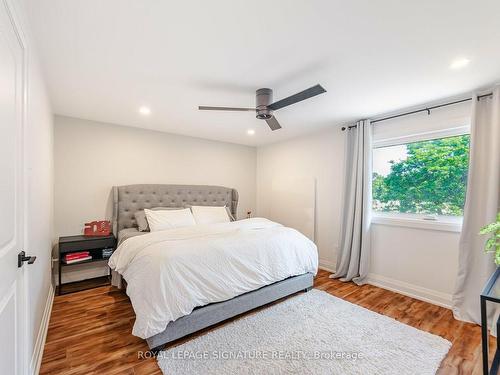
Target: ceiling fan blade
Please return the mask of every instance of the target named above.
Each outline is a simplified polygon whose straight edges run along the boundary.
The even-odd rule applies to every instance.
[[[274,116],[270,118],[265,120],[269,126],[272,131],[278,130],[278,129],[282,128],[281,126],[275,117]]]
[[[254,108],[250,108],[230,107],[223,107],[203,106],[198,106],[199,110],[211,110],[230,111],[254,111],[255,113],[256,109]]]
[[[271,104],[266,107],[272,110],[276,110],[307,99],[326,92],[326,90],[319,84],[300,92],[278,101]]]

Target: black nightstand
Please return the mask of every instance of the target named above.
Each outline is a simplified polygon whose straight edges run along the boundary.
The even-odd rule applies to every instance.
[[[62,267],[75,267],[81,264],[86,264],[90,263],[107,261],[108,258],[103,258],[102,251],[104,249],[111,249],[114,251],[116,248],[116,238],[112,234],[108,236],[93,237],[80,235],[76,236],[59,237],[59,254],[58,258],[59,281],[58,295],[64,294],[62,290],[61,271]],[[76,263],[68,264],[64,263],[63,260],[64,255],[68,253],[79,252],[82,251],[89,251],[92,259],[87,260]],[[77,290],[83,290],[89,288],[81,288]],[[110,281],[108,275],[108,283]]]

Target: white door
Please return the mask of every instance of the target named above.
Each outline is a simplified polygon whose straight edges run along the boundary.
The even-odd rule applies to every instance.
[[[28,271],[26,264],[22,267],[18,267],[18,254],[23,248],[24,228],[23,201],[24,197],[23,158],[23,133],[25,94],[25,80],[24,49],[12,17],[12,11],[5,0],[0,0],[0,374],[10,375],[23,374],[26,369],[24,356],[25,330],[25,293],[24,272]]]

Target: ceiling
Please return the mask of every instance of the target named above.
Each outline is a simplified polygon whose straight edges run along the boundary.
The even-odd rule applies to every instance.
[[[27,0],[51,100],[56,114],[249,145],[272,143],[338,124],[464,93],[500,80],[500,2],[496,0],[475,1],[451,0],[390,1],[290,0],[184,0],[180,1],[128,0]],[[318,83],[322,84],[328,93],[275,112],[283,128],[272,133],[263,120],[257,120],[252,112],[204,112],[196,110],[198,105],[227,106],[254,106],[255,90],[261,87],[273,88],[275,101]],[[461,70],[450,69],[451,61],[461,57],[470,58],[470,64]],[[137,109],[145,104],[152,110],[149,116],[140,115]],[[255,129],[255,135],[247,135],[247,129]]]

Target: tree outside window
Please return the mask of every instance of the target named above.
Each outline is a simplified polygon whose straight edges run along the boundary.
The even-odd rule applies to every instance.
[[[469,134],[450,137],[416,142],[403,145],[384,147],[374,149],[373,182],[373,210],[381,212],[392,212],[457,216],[462,216],[465,199],[469,156]]]

